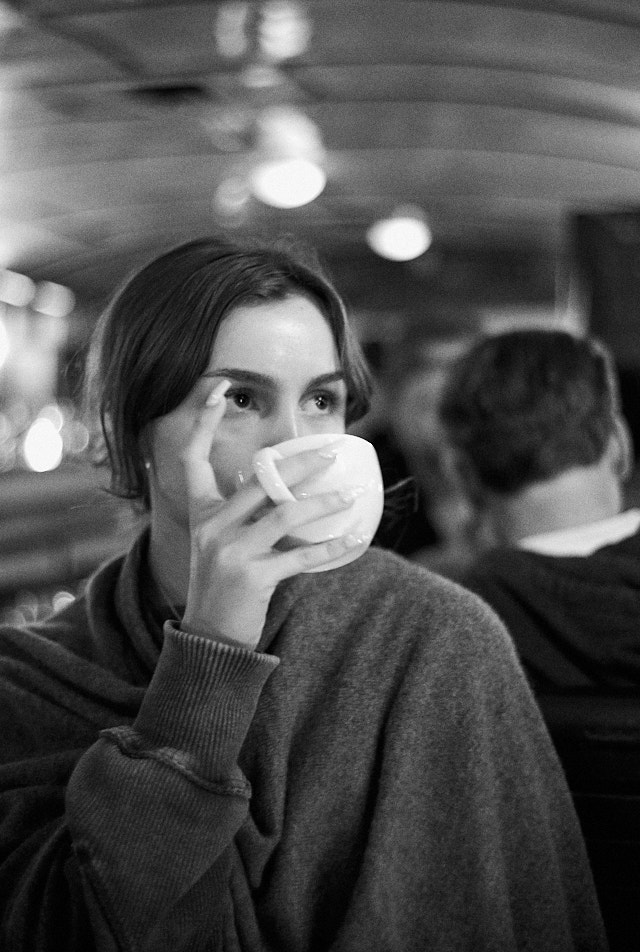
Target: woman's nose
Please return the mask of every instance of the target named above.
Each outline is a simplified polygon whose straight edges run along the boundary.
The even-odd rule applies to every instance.
[[[299,426],[298,426],[291,423],[283,424],[282,423],[270,429],[269,436],[270,445],[274,445],[297,437],[303,435]]]
[[[305,420],[300,418],[297,412],[291,411],[287,411],[278,415],[277,419],[273,420],[273,425],[270,429],[269,435],[270,445],[274,445],[278,443],[308,434],[311,430]]]

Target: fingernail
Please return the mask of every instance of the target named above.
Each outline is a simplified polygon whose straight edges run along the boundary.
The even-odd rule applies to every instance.
[[[350,533],[343,537],[343,541],[346,548],[352,548],[369,542],[372,538],[371,533],[361,533],[357,536],[351,533]]]
[[[222,400],[231,383],[229,380],[224,380],[215,387],[206,399],[205,404],[208,407],[212,407],[218,405]]]
[[[326,459],[335,460],[339,448],[342,444],[342,440],[337,440],[329,444],[325,444],[317,449],[316,452],[319,457]]]
[[[342,501],[346,503],[353,501],[360,496],[366,491],[365,487],[361,485],[356,485],[339,491],[339,495]]]

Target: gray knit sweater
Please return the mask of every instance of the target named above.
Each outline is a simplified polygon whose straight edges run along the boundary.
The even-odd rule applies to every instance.
[[[154,629],[139,589],[146,542],[142,537],[128,556],[99,571],[84,597],[43,626],[0,633],[0,947],[7,952],[72,952],[241,950],[245,952],[478,952],[604,950],[602,928],[576,820],[557,761],[507,636],[494,615],[475,595],[379,549],[336,571],[299,576],[277,588],[261,642],[254,653],[181,632],[172,624]]]

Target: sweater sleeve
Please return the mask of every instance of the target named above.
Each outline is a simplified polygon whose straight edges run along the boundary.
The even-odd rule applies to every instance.
[[[233,838],[247,816],[251,791],[238,766],[238,756],[266,680],[279,662],[275,657],[219,643],[167,627],[160,659],[133,724],[108,728],[78,760],[66,790],[64,816],[45,819],[42,801],[37,812],[41,828],[23,839],[6,864],[16,873],[10,895],[0,893],[7,950],[70,950],[179,950],[199,947],[194,931],[203,926],[201,916],[189,915],[190,899],[206,879],[207,927],[211,935],[223,935],[233,930],[232,875],[238,875],[233,853]],[[40,894],[39,914],[51,916],[49,924],[40,924],[37,946],[26,924]],[[18,813],[26,813],[27,790],[22,800]],[[39,784],[38,799],[51,802]],[[10,877],[1,875],[0,891]]]

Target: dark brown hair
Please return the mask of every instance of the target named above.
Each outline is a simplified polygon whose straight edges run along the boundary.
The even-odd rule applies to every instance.
[[[283,299],[299,293],[310,299],[327,319],[335,340],[347,388],[347,424],[358,419],[368,411],[372,384],[359,343],[350,327],[342,299],[315,262],[308,262],[290,248],[254,243],[241,244],[215,237],[208,237],[181,244],[149,262],[137,272],[118,291],[97,324],[90,347],[84,390],[89,410],[100,418],[105,450],[103,455],[111,468],[111,489],[115,494],[140,501],[149,508],[148,483],[140,437],[149,422],[172,411],[186,398],[208,365],[217,329],[230,310],[240,305]]]
[[[514,493],[532,483],[546,480],[576,466],[587,466],[598,462],[606,450],[620,407],[617,377],[611,356],[600,342],[557,330],[532,329],[511,331],[482,338],[453,364],[440,403],[440,416],[449,440],[456,452],[464,482],[500,493]]]

